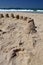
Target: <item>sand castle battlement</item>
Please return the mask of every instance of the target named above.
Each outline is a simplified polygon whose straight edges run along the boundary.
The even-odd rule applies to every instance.
[[[16,18],[16,20],[20,19],[18,20],[23,20],[27,25],[26,25],[28,30],[28,34],[31,29],[31,33],[32,31],[36,32],[35,28],[37,28],[35,26],[34,19],[32,19],[28,17],[21,16],[18,14],[19,15],[15,15],[12,13],[9,15],[7,12],[4,16],[4,14],[0,14],[0,19],[4,18],[2,19],[6,18],[12,18],[13,19],[14,17],[14,21]],[[0,26],[2,24],[0,20]],[[2,21],[3,21],[4,20],[2,20]],[[26,21],[27,22],[25,22],[25,21]]]

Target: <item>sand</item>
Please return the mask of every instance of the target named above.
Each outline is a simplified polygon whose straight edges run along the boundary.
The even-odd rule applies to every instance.
[[[0,65],[43,65],[43,14],[39,13],[32,13],[18,12],[0,12]]]

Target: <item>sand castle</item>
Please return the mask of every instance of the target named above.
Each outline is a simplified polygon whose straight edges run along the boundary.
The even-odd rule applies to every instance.
[[[36,32],[35,27],[36,29],[34,22],[34,20],[30,18],[17,15],[15,17],[13,13],[11,13],[10,17],[9,14],[5,14],[5,17],[8,18],[13,17],[11,18],[21,19],[25,21],[28,21],[28,23],[27,27],[28,25],[27,29],[29,29],[28,32],[29,33],[33,31]],[[2,14],[0,14],[0,17],[3,18],[4,18],[4,15]]]
[[[2,53],[3,55],[1,56],[1,54],[0,55],[1,57],[3,57],[3,59],[1,59],[1,61],[0,61],[0,65],[10,65],[10,64],[13,65],[14,64],[14,65],[24,65],[24,64],[27,65],[27,62],[28,62],[28,65],[31,61],[32,58],[33,58],[34,54],[32,53],[33,52],[28,50],[29,48],[30,50],[33,49],[35,45],[35,42],[34,42],[35,40],[33,41],[33,39],[31,35],[33,34],[33,35],[36,34],[37,31],[36,31],[36,29],[35,29],[36,27],[35,27],[34,19],[31,19],[32,18],[24,17],[24,16],[21,16],[18,14],[14,16],[12,12],[11,15],[9,16],[9,14],[5,14],[5,16],[7,19],[4,19],[4,23],[2,23],[2,25],[0,26],[0,38],[2,45],[0,45],[0,49],[2,52],[0,52],[0,53]],[[1,14],[1,18],[3,18],[4,16],[3,14]],[[11,16],[13,19],[10,18]],[[8,19],[9,17],[10,19]],[[29,52],[27,53],[27,52]],[[4,55],[4,54],[6,54]],[[23,60],[21,61],[21,60]],[[21,63],[21,62],[23,62]],[[30,35],[31,34],[31,35]],[[31,39],[30,38],[31,38]],[[33,41],[33,42],[32,42]],[[6,58],[6,59],[5,59]],[[4,63],[3,63],[4,62]]]

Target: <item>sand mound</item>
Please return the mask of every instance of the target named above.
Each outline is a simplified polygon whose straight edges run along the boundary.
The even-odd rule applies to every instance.
[[[15,18],[14,14],[12,12],[11,17],[14,18]]]
[[[23,19],[23,16],[20,16],[20,19]]]
[[[29,65],[29,64],[34,56],[34,54],[32,50],[34,49],[36,42],[36,40],[32,38],[32,35],[34,36],[35,33],[36,35],[35,22],[34,24],[34,19],[28,19],[28,21],[26,16],[25,18],[25,22],[24,19],[23,20],[19,19],[19,15],[16,15],[16,18],[19,20],[15,20],[14,15],[12,13],[12,18],[14,18],[14,19],[9,18],[11,19],[4,19],[4,22],[1,24],[0,29],[0,65]],[[6,13],[6,17],[9,17],[8,13],[7,15]],[[22,18],[24,17],[20,17]],[[32,33],[33,33],[34,34],[32,34]]]
[[[19,15],[16,15],[16,19],[19,19]]]
[[[28,18],[29,17],[24,17],[25,22]]]
[[[0,14],[0,18],[4,18],[4,15],[2,14]]]
[[[9,14],[6,14],[5,17],[8,18],[9,18]]]

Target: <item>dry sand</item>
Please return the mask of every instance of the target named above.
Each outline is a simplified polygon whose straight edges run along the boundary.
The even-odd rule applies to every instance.
[[[35,13],[31,13],[17,12],[0,12],[0,65],[43,65],[43,14]]]

